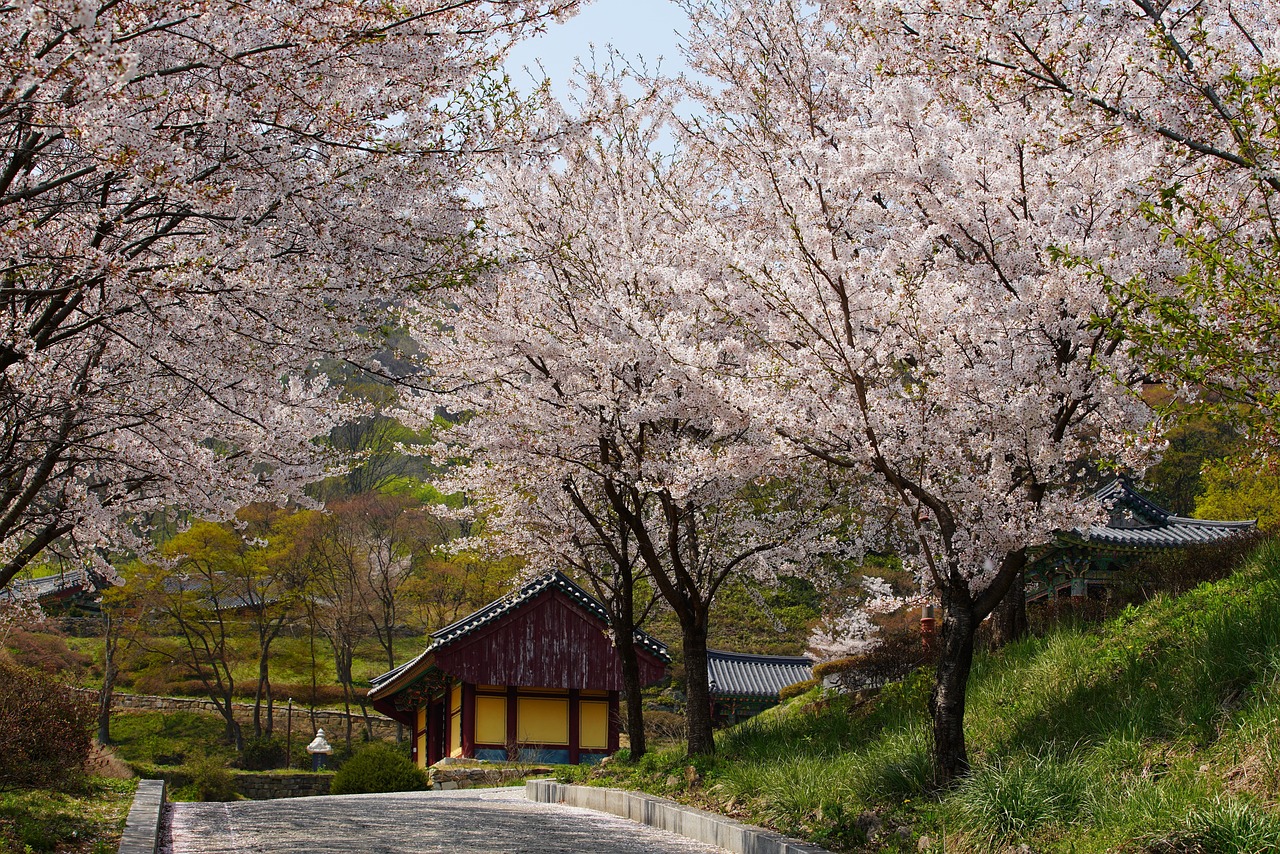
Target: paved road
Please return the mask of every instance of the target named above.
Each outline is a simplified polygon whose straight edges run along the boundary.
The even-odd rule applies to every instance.
[[[566,806],[528,802],[523,796],[523,787],[436,792],[341,796],[227,803],[173,803],[165,851],[173,854],[281,854],[292,851],[313,854],[427,854],[431,852],[520,852],[558,854],[573,852],[609,852],[613,854],[723,854],[722,850],[614,816]]]

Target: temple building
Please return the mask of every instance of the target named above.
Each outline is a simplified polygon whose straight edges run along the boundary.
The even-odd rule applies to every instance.
[[[1099,591],[1109,583],[1116,571],[1136,558],[1165,549],[1211,544],[1256,528],[1256,520],[1234,521],[1213,521],[1176,516],[1140,494],[1127,478],[1118,478],[1097,491],[1093,497],[1110,508],[1107,524],[1097,524],[1059,534],[1054,543],[1035,553],[1025,572],[1028,602],[1067,596],[1084,597]]]
[[[418,657],[374,679],[368,696],[378,711],[412,728],[413,760],[423,768],[446,757],[576,764],[595,762],[619,748],[622,665],[611,639],[608,614],[603,605],[560,572],[551,572],[431,635],[433,640]],[[634,634],[643,685],[662,680],[670,657],[664,644],[639,630]]]
[[[717,725],[732,725],[779,703],[781,689],[813,678],[813,661],[807,657],[755,655],[708,650],[708,686],[712,701],[712,718]]]

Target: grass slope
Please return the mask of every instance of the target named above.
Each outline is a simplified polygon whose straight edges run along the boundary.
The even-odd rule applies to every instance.
[[[971,681],[966,725],[975,772],[954,790],[940,794],[929,789],[928,674],[922,673],[867,700],[809,694],[718,737],[716,758],[690,762],[677,752],[655,753],[634,764],[576,773],[597,784],[634,786],[715,809],[841,850],[997,851],[1026,844],[1032,851],[1280,852],[1280,545],[1263,546],[1238,574],[1176,598],[1157,599],[1099,626],[1060,629],[978,658]]]
[[[0,854],[41,854],[46,851],[61,854],[110,854],[118,849],[124,823],[136,786],[136,781],[100,778],[89,778],[72,791],[38,790],[0,791]]]

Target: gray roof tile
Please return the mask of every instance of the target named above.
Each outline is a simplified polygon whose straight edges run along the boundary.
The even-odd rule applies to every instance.
[[[755,655],[708,650],[708,673],[712,697],[736,696],[770,698],[777,699],[782,688],[812,678],[813,660],[804,657]]]
[[[1094,497],[1111,505],[1111,517],[1106,525],[1094,525],[1074,530],[1068,538],[1082,540],[1092,545],[1128,548],[1164,548],[1217,542],[1233,535],[1256,527],[1256,520],[1230,521],[1215,521],[1176,516],[1138,493],[1128,478],[1118,478],[1096,492]]]

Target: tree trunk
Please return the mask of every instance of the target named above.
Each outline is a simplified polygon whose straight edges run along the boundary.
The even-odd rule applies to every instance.
[[[104,608],[105,627],[103,683],[98,697],[97,739],[100,744],[106,745],[111,743],[110,730],[110,721],[113,702],[114,685],[117,675],[116,650],[118,642],[118,627],[110,611]]]
[[[714,753],[714,743],[711,710],[711,700],[708,682],[707,637],[707,624],[704,613],[701,618],[695,618],[683,626],[683,648],[686,677],[688,738],[687,751],[689,755],[710,755]]]
[[[630,742],[630,756],[633,761],[643,756],[647,751],[646,738],[644,728],[639,661],[634,647],[633,634],[627,631],[627,641],[622,640],[620,631],[615,639],[620,660],[623,680],[623,690],[626,700],[627,729]]]
[[[1025,637],[1028,632],[1028,624],[1025,600],[1025,584],[1023,572],[1019,572],[1005,595],[993,613],[992,624],[992,648],[999,648]]]
[[[223,715],[226,726],[226,738],[234,747],[238,754],[244,751],[244,742],[242,728],[235,719],[233,701],[229,693],[217,705],[221,714]]]
[[[265,648],[259,658],[258,679],[254,698],[253,719],[254,734],[255,738],[261,738],[265,732],[262,723],[262,706],[268,678],[268,661]]]
[[[972,665],[977,622],[968,603],[952,602],[944,612],[940,637],[941,654],[929,703],[933,726],[935,785],[946,788],[969,771],[964,731],[967,684]]]

